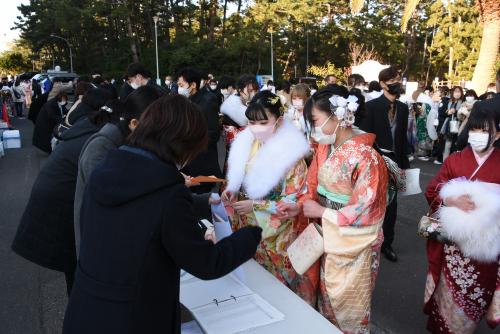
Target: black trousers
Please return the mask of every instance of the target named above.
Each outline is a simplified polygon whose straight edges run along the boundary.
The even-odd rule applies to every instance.
[[[69,298],[72,289],[75,277],[75,270],[67,272],[64,273],[67,287],[67,294]]]
[[[395,194],[393,201],[386,207],[386,211],[384,219],[383,226],[384,241],[381,247],[386,247],[391,246],[394,240],[395,230],[395,226],[397,215],[397,194]]]

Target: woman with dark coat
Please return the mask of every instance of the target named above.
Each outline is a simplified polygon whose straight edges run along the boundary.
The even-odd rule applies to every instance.
[[[62,121],[67,112],[66,106],[67,102],[67,94],[61,91],[55,98],[50,99],[45,103],[36,117],[36,121],[32,141],[33,145],[43,151],[50,154],[52,152],[51,141],[54,129],[54,127]]]
[[[149,105],[160,97],[157,90],[148,85],[140,87],[127,96],[125,100],[115,100],[114,105],[110,107],[114,114],[123,108],[123,112],[119,112],[119,122],[110,122],[106,124],[96,133],[90,137],[84,145],[81,151],[78,163],[78,173],[75,194],[74,213],[74,217],[76,252],[78,257],[79,252],[80,238],[80,210],[83,198],[84,191],[94,169],[107,155],[109,151],[123,145],[127,136],[137,127],[139,119],[141,115]]]
[[[28,119],[31,120],[36,126],[36,121],[38,116],[43,106],[47,103],[48,95],[50,93],[46,92],[48,93],[41,94],[36,97],[34,97],[32,102],[29,108],[28,115]]]
[[[132,333],[180,333],[180,316],[179,289],[181,268],[202,279],[213,279],[226,275],[253,256],[261,239],[261,229],[257,227],[246,227],[215,243],[204,239],[204,233],[193,214],[191,194],[179,169],[191,160],[206,147],[208,141],[206,120],[200,110],[183,96],[175,95],[162,97],[149,106],[142,116],[137,127],[127,140],[127,145],[111,151],[106,158],[93,172],[85,192],[81,214],[82,235],[80,253],[74,288],[70,297],[64,321],[63,333],[123,334]]]
[[[82,146],[91,135],[98,131],[101,126],[114,116],[98,109],[80,120],[63,134],[63,140],[49,157],[34,183],[29,201],[20,222],[12,247],[15,252],[28,260],[47,268],[65,273],[68,290],[68,295],[72,285],[76,261],[73,221],[73,210],[78,160]]]

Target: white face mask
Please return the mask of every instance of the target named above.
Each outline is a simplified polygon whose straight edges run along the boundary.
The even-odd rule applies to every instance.
[[[332,135],[325,134],[322,130],[322,128],[326,125],[333,115],[327,118],[327,120],[319,127],[315,127],[313,132],[311,136],[317,143],[322,144],[331,145],[335,143],[336,139],[336,132],[339,126],[340,122],[337,125]]]
[[[210,85],[211,90],[216,90],[217,89],[217,85]]]
[[[140,85],[135,82],[131,82],[130,85],[134,90],[138,89],[141,85]]]
[[[165,83],[168,87],[171,83],[171,81],[169,80],[165,80]]]
[[[62,101],[57,103],[61,106],[65,106],[67,103],[67,101]]]
[[[302,109],[304,105],[304,104],[302,99],[294,99],[292,100],[292,104],[295,108],[299,109]]]
[[[475,100],[474,96],[467,96],[466,99],[466,101],[470,103],[474,101]]]
[[[190,94],[190,92],[189,88],[182,87],[178,87],[178,94],[185,96],[185,97],[189,98]]]
[[[468,142],[473,150],[476,152],[481,152],[485,150],[487,148],[489,139],[489,135],[488,133],[480,132],[474,132],[470,131],[469,133]]]

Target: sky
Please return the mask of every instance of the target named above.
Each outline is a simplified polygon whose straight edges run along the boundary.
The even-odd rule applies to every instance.
[[[9,49],[10,45],[15,39],[19,37],[19,31],[15,30],[10,30],[11,27],[13,27],[17,17],[20,13],[17,8],[20,4],[25,4],[29,3],[29,0],[0,0],[1,7],[0,16],[0,53]]]

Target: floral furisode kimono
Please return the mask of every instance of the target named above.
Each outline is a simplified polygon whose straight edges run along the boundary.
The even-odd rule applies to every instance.
[[[326,208],[322,220],[325,253],[322,259],[318,302],[319,312],[346,333],[369,333],[370,308],[372,293],[379,266],[380,249],[383,239],[382,227],[387,201],[387,190],[389,179],[387,167],[383,159],[372,147],[375,139],[374,134],[361,133],[348,140],[335,149],[330,145],[318,145],[315,155],[309,169],[307,180],[308,194],[299,200],[314,199]]]
[[[277,203],[296,203],[299,195],[306,191],[306,184],[307,166],[303,159],[309,150],[309,145],[304,136],[296,127],[285,119],[277,130],[264,144],[256,140],[249,128],[240,133],[232,143],[228,159],[227,190],[239,193],[238,200],[254,200],[254,211],[246,215],[234,215],[233,222],[235,229],[250,225],[260,226],[263,230],[263,238],[256,254],[255,259],[277,278],[314,307],[316,303],[317,291],[319,279],[319,262],[301,277],[294,271],[287,254],[287,248],[293,242],[306,226],[301,226],[298,219],[278,220],[277,215]]]
[[[454,242],[444,244],[431,239],[427,243],[427,254],[429,265],[425,290],[425,313],[429,315],[427,329],[432,333],[455,334],[473,334],[481,320],[484,316],[489,326],[494,328],[500,324],[500,259],[498,247],[500,242],[500,218],[497,210],[496,215],[481,208],[491,201],[498,206],[500,195],[494,196],[480,190],[476,196],[471,198],[480,205],[479,210],[473,210],[467,214],[468,218],[462,213],[458,213],[456,219],[456,227],[463,234],[470,235],[481,232],[480,241],[460,246]],[[498,171],[500,164],[500,149],[495,148],[473,178],[475,186],[466,186],[466,190],[460,189],[459,179],[469,179],[478,167],[478,161],[471,147],[467,148],[450,156],[444,163],[438,173],[429,184],[425,195],[434,212],[441,202],[441,192],[452,186],[444,197],[458,197],[482,183],[500,185],[500,175]],[[482,253],[482,259],[474,259],[471,255],[478,251]]]

